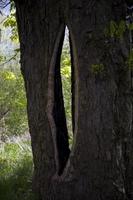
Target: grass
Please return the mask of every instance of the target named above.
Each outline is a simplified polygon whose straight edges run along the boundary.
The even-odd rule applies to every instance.
[[[10,142],[1,144],[0,147],[0,200],[34,200],[31,190],[31,183],[33,167],[32,159],[32,155],[31,151],[30,144],[26,142],[22,142],[18,141],[20,142],[12,143]]]

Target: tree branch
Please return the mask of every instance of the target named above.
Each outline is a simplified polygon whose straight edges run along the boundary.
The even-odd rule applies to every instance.
[[[0,64],[0,67],[8,63],[14,59],[15,59],[18,53],[17,51],[13,56],[6,61],[4,63]]]
[[[0,121],[4,118],[5,114],[6,116],[7,114],[10,110],[9,109],[7,110],[2,113],[0,113]]]
[[[9,1],[4,7],[3,5],[3,9],[7,7],[10,3]]]

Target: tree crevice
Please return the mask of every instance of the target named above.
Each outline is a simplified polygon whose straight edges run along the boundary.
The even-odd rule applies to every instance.
[[[73,140],[71,150],[65,166],[64,167],[61,174],[60,175],[59,180],[63,181],[64,180],[65,182],[65,178],[67,181],[73,178],[72,174],[73,168],[73,163],[72,165],[74,155],[75,153],[77,137],[78,129],[78,121],[79,115],[78,117],[79,109],[79,96],[78,98],[79,92],[79,80],[78,63],[77,50],[75,41],[72,30],[71,26],[67,24],[67,26],[69,33],[70,52],[71,62],[71,83],[72,101],[71,109],[72,115],[72,124]]]
[[[51,129],[53,140],[55,154],[56,174],[60,176],[61,175],[66,164],[70,153],[69,147],[68,136],[68,132],[67,128],[65,112],[63,96],[62,85],[60,67],[60,63],[62,50],[65,32],[65,27],[63,24],[58,33],[53,52],[53,54],[50,67],[48,81],[48,94],[47,113],[48,117],[51,128]]]
[[[58,158],[59,164],[58,175],[61,175],[68,159],[70,152],[69,147],[68,132],[66,118],[64,103],[63,90],[62,86],[61,71],[61,57],[65,33],[65,31],[60,40],[59,48],[58,49],[58,53],[56,59],[55,70],[54,75],[54,102],[53,115],[56,126],[56,138],[58,153]]]

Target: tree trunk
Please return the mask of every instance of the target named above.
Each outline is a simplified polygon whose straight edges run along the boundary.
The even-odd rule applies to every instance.
[[[27,97],[27,105],[29,126],[31,137],[33,153],[34,167],[33,188],[40,200],[118,200],[133,199],[133,182],[132,141],[132,107],[130,85],[130,70],[126,64],[129,52],[127,39],[127,32],[124,28],[120,33],[114,24],[121,25],[125,19],[126,13],[126,7],[122,0],[111,1],[79,0],[64,1],[50,0],[49,1],[43,0],[38,1],[32,0],[22,1],[16,0],[17,18],[21,49],[21,67],[25,82]],[[69,149],[63,98],[62,91],[60,73],[60,58],[64,35],[64,31],[66,24],[70,33],[73,79],[72,89],[73,107],[73,118],[74,140],[71,153]]]

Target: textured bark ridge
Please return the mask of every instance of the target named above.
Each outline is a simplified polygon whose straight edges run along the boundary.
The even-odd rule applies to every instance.
[[[114,32],[111,28],[114,22],[118,25],[125,20],[125,0],[108,1],[102,0],[98,1],[92,0],[73,0],[69,1],[45,0],[36,1],[32,0],[22,1],[16,0],[17,18],[21,49],[21,67],[25,82],[27,98],[27,104],[28,116],[32,145],[34,164],[33,189],[38,195],[38,200],[127,200],[133,200],[133,162],[132,149],[133,145],[132,130],[132,106],[130,86],[130,70],[127,65],[127,59],[129,55],[129,45],[127,41],[127,30],[122,31],[122,37]],[[60,59],[62,48],[65,27],[67,24],[70,34],[70,40],[72,67],[72,107],[74,140],[72,149],[70,153],[68,142],[68,136],[66,124],[60,72]]]

